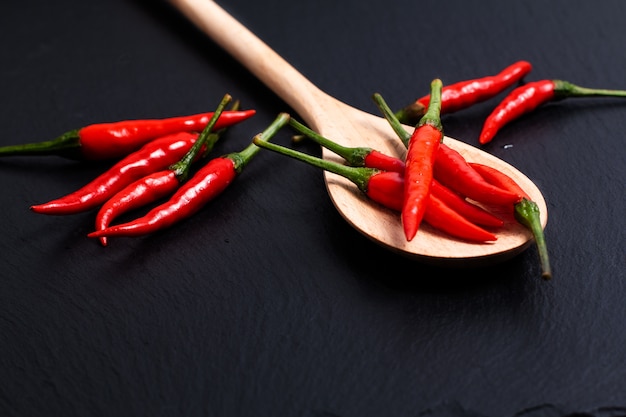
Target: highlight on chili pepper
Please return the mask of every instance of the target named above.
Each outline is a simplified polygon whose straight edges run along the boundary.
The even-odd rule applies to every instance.
[[[135,237],[150,234],[171,226],[193,215],[225,190],[257,154],[260,148],[253,142],[240,152],[232,153],[212,159],[200,168],[164,203],[155,207],[143,216],[129,222],[111,226],[105,229],[92,232],[87,236],[92,238],[120,236]],[[259,142],[267,141],[288,123],[289,115],[281,112],[274,121],[261,133],[255,136],[254,141]]]
[[[437,150],[433,167],[433,175],[442,183],[454,191],[479,203],[505,205],[514,203],[520,200],[521,196],[508,190],[499,188],[489,183],[476,172],[471,167],[462,155],[442,142]],[[373,97],[383,115],[399,138],[407,147],[411,136],[396,117],[380,93],[376,93]]]
[[[77,190],[59,198],[44,203],[31,206],[32,211],[40,214],[61,215],[75,214],[93,209],[99,206],[128,184],[144,176],[167,167],[181,158],[192,146],[198,137],[198,133],[180,132],[175,134],[171,134],[152,141],[120,160],[104,172]]]
[[[192,148],[198,137],[198,133],[179,132],[151,141],[138,150],[130,154],[116,163],[106,171],[79,189],[62,197],[50,201],[46,203],[31,206],[31,210],[40,214],[63,215],[75,214],[93,209],[99,206],[129,184],[156,171],[164,169],[178,161]],[[211,118],[210,128],[215,127],[216,122],[215,118]],[[222,109],[225,104],[221,102],[220,106]]]
[[[396,171],[388,171],[362,166],[349,166],[313,156],[269,142],[260,142],[255,139],[254,143],[261,147],[306,163],[344,177],[356,185],[358,189],[371,200],[387,208],[398,212],[402,210],[404,198],[405,180],[403,175]],[[498,240],[494,234],[473,223],[463,216],[452,209],[433,195],[429,195],[424,216],[424,221],[433,227],[453,237],[472,242],[483,243]]]
[[[538,206],[529,196],[511,177],[500,171],[484,164],[473,163],[469,164],[484,178],[492,184],[504,189],[508,189],[522,196],[521,200],[513,205],[515,219],[521,224],[525,226],[532,232],[537,248],[542,271],[542,278],[547,280],[551,279],[552,274],[548,251],[544,233],[540,219],[540,210]]]
[[[191,148],[181,159],[164,170],[155,172],[131,183],[118,192],[103,204],[96,215],[95,226],[96,230],[105,230],[115,218],[128,211],[142,207],[161,199],[173,193],[183,183],[187,180],[192,165],[210,152],[226,128],[222,128],[213,133],[212,129],[223,111],[224,107],[233,98],[227,93],[218,106],[212,117]],[[107,236],[99,237],[102,246],[107,246]],[[238,107],[237,103],[232,107]]]
[[[443,138],[443,130],[440,118],[442,81],[438,79],[431,81],[431,97],[427,111],[417,124],[409,140],[405,161],[405,185],[403,205],[401,215],[401,219],[406,238],[409,242],[415,237],[425,212],[433,176],[433,167],[439,145]]]
[[[449,114],[469,107],[473,105],[487,100],[496,96],[520,81],[532,70],[532,66],[529,62],[521,60],[514,63],[505,68],[499,74],[479,78],[462,81],[444,86],[442,92],[441,114]],[[430,95],[425,95],[395,113],[396,116],[401,123],[411,125],[415,125],[424,114],[430,100]]]
[[[147,143],[157,138],[183,132],[195,133],[202,131],[214,113],[209,112],[185,116],[179,116],[161,119],[126,120],[115,122],[93,124],[77,129],[71,130],[52,140],[34,143],[10,145],[0,147],[0,156],[56,155],[73,159],[98,160],[115,159],[123,157],[137,150]],[[251,117],[257,112],[252,109],[227,111],[223,112],[214,128],[218,129],[234,125]]]
[[[405,168],[404,161],[368,147],[346,147],[320,135],[292,118],[289,124],[303,135],[344,158],[345,162],[348,166],[374,168],[383,171],[397,172],[403,175]],[[504,223],[501,219],[481,207],[466,200],[464,196],[446,187],[434,179],[431,185],[431,191],[434,196],[467,219],[479,225],[491,227],[501,227]]]
[[[572,97],[626,97],[626,90],[595,89],[578,86],[564,80],[541,80],[528,83],[513,90],[498,104],[486,119],[479,137],[479,143],[483,145],[491,142],[497,133],[506,125],[525,114],[530,113],[543,104]]]

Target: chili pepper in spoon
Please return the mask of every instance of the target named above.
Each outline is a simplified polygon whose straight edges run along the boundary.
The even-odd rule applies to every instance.
[[[468,80],[462,81],[444,86],[442,92],[442,97],[441,114],[447,114],[455,112],[496,96],[519,81],[531,71],[532,66],[529,62],[521,60],[516,62],[505,68],[499,74]],[[400,122],[405,124],[414,125],[424,113],[430,101],[430,95],[425,95],[395,113]]]
[[[331,96],[312,83],[269,46],[214,1],[206,0],[171,0],[172,4],[194,25],[239,62],[290,106],[312,129],[327,137],[340,139],[341,144],[351,146],[371,146],[396,157],[405,153],[385,119],[353,107]],[[495,245],[473,245],[465,242],[445,243],[445,237],[435,233],[423,233],[411,242],[397,236],[397,229],[402,229],[400,218],[394,211],[380,211],[376,205],[362,205],[362,196],[350,189],[350,180],[325,171],[323,175],[329,196],[335,207],[350,225],[374,242],[418,261],[440,265],[463,267],[498,263],[509,258],[525,248],[530,237],[523,226],[515,224],[506,239],[499,239]],[[511,169],[515,179],[521,179],[534,200],[542,207],[543,199],[539,189],[513,167],[492,155],[452,138],[446,138],[449,145],[470,155],[475,162],[486,162],[495,166]],[[328,150],[322,149],[322,156],[333,157]]]
[[[542,80],[528,83],[511,91],[490,114],[485,121],[478,141],[482,145],[489,143],[504,126],[523,115],[531,112],[541,105],[571,97],[626,97],[626,90],[595,89],[578,86],[564,80]]]
[[[210,121],[190,149],[180,160],[164,170],[157,171],[129,184],[106,201],[98,211],[95,221],[96,230],[105,230],[115,218],[128,211],[147,205],[172,194],[187,179],[192,164],[212,150],[214,146],[226,128],[213,132],[212,127],[222,112],[223,105],[231,100],[231,96],[227,94],[212,117],[214,120]],[[102,246],[107,246],[107,237],[99,237]],[[234,107],[239,106],[236,102]]]
[[[383,171],[393,171],[404,175],[405,167],[404,161],[368,147],[345,147],[317,133],[291,118],[289,124],[300,133],[345,159],[347,165],[354,167],[361,167],[374,168]],[[446,187],[434,179],[431,185],[431,191],[437,198],[469,220],[477,224],[485,226],[498,227],[503,226],[503,221],[491,213],[478,206],[471,203],[455,192]]]
[[[401,159],[388,155],[369,147],[346,147],[323,136],[297,121],[292,117],[289,122],[290,126],[299,132],[325,148],[330,150],[343,158],[349,166],[358,167],[366,167],[379,169],[385,171],[394,171],[404,174],[405,168],[405,162]]]
[[[49,155],[58,155],[75,159],[97,160],[116,159],[127,155],[137,150],[147,143],[157,138],[183,132],[201,132],[215,113],[209,112],[186,116],[180,116],[162,119],[127,120],[117,122],[93,124],[67,132],[53,140],[35,143],[12,145],[0,147],[0,156]],[[254,115],[257,111],[251,110],[224,111],[214,126],[215,129],[231,126],[247,119]]]
[[[443,138],[443,130],[440,118],[442,81],[438,79],[431,81],[431,97],[427,111],[417,124],[409,140],[405,160],[406,167],[404,176],[405,182],[404,200],[401,215],[402,224],[407,241],[411,241],[416,235],[425,211],[433,176],[433,168],[439,145]]]
[[[92,209],[102,204],[130,183],[150,174],[163,169],[178,161],[186,154],[196,141],[198,137],[198,133],[180,132],[151,141],[138,150],[130,154],[116,163],[109,169],[79,189],[62,197],[45,203],[31,206],[31,210],[40,214],[63,215],[74,214]],[[208,128],[214,128],[216,121],[214,117],[209,122],[213,124]],[[227,103],[221,103],[221,109]]]
[[[149,211],[146,215],[126,223],[111,226],[103,230],[98,230],[88,234],[88,237],[111,237],[115,236],[136,237],[152,233],[171,226],[191,216],[223,192],[242,171],[260,149],[256,144],[252,143],[247,147],[238,153],[231,153],[211,160],[203,166],[174,193],[169,200]],[[282,112],[268,128],[254,138],[258,141],[266,141],[275,135],[280,128],[287,124],[290,115]]]
[[[513,204],[521,199],[521,196],[513,192],[499,188],[489,183],[470,167],[465,158],[457,151],[449,147],[445,143],[441,143],[438,147],[435,157],[433,174],[442,184],[455,191],[480,203],[502,205]],[[373,97],[377,105],[401,141],[408,147],[411,136],[400,123],[382,96],[377,92]]]
[[[382,171],[378,169],[358,166],[348,166],[332,161],[316,157],[268,142],[262,142],[255,139],[254,143],[260,147],[282,154],[344,177],[354,183],[360,191],[373,201],[387,208],[400,212],[403,206],[405,185],[403,175],[394,171]],[[488,242],[498,240],[494,234],[474,224],[445,204],[438,198],[430,194],[425,205],[426,209],[423,217],[425,222],[451,236],[473,242]]]
[[[431,194],[439,199],[448,206],[475,224],[488,227],[500,227],[504,224],[503,220],[481,207],[466,200],[463,195],[456,192],[445,186],[438,181],[435,176],[431,185]]]
[[[503,172],[486,165],[477,163],[469,163],[475,170],[489,182],[501,188],[510,190],[522,196],[521,200],[514,204],[514,214],[517,221],[527,227],[533,234],[538,251],[542,270],[542,278],[547,280],[551,279],[552,275],[549,257],[543,229],[540,218],[540,211],[538,206],[522,188],[510,177]]]

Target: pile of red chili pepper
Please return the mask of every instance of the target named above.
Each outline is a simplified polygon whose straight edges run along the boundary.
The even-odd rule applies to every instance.
[[[483,206],[495,206],[511,210],[519,222],[530,229],[534,235],[539,251],[543,279],[551,279],[551,270],[537,206],[512,178],[494,168],[469,162],[458,152],[442,143],[443,136],[440,116],[442,82],[436,78],[431,85],[431,98],[426,112],[417,124],[413,133],[409,134],[388,107],[380,94],[375,94],[374,99],[400,139],[408,148],[405,160],[390,156],[369,147],[345,147],[318,134],[292,118],[288,122],[300,135],[309,138],[343,158],[343,164],[316,157],[279,145],[255,139],[253,143],[258,146],[301,161],[344,177],[352,182],[373,201],[400,213],[407,240],[414,238],[422,221],[454,238],[477,243],[487,243],[497,240],[495,233],[505,222]]]
[[[490,167],[465,160],[463,156],[443,142],[442,116],[456,112],[510,91],[487,117],[478,140],[481,145],[489,143],[500,130],[513,121],[545,104],[570,97],[626,97],[626,91],[584,88],[562,80],[523,81],[533,67],[526,61],[517,61],[497,74],[442,86],[441,79],[432,80],[430,92],[394,113],[379,94],[374,94],[374,101],[408,150],[404,161],[369,148],[346,148],[314,132],[283,112],[242,151],[211,159],[206,157],[225,129],[254,115],[255,110],[239,110],[238,103],[225,110],[232,98],[227,94],[214,112],[165,119],[135,120],[90,125],[70,131],[51,141],[0,147],[0,156],[21,155],[56,155],[87,160],[117,160],[111,168],[80,189],[63,197],[31,207],[34,212],[59,215],[76,213],[98,208],[95,231],[88,236],[98,238],[104,246],[110,236],[139,236],[167,227],[193,214],[227,187],[262,147],[293,157],[348,178],[372,200],[399,212],[407,240],[413,240],[423,221],[455,238],[482,243],[496,240],[495,230],[504,223],[483,207],[493,205],[510,207],[518,221],[532,231],[538,250],[544,279],[550,278],[551,272],[537,205],[510,177]],[[268,142],[286,124],[346,159],[344,165],[317,158]],[[112,221],[123,213],[163,199],[167,200],[136,220],[111,226]],[[410,135],[404,125],[415,126]]]
[[[134,120],[89,125],[83,128],[70,131],[51,141],[0,147],[0,156],[19,155],[55,155],[84,160],[116,160],[111,167],[79,189],[66,195],[48,202],[31,206],[31,210],[37,213],[56,215],[69,215],[99,208],[96,218],[96,231],[89,235],[98,238],[106,246],[108,236],[137,236],[163,229],[190,216],[225,189],[260,149],[251,144],[243,151],[209,159],[208,154],[226,129],[253,116],[256,110],[239,110],[239,103],[235,102],[229,111],[225,109],[233,98],[226,94],[214,112],[160,119]],[[121,214],[164,199],[165,201],[143,216],[129,223],[111,226],[111,222]],[[281,115],[258,137],[267,140],[287,122],[287,116]]]

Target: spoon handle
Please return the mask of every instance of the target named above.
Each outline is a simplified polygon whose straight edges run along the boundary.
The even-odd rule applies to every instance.
[[[323,101],[333,101],[334,99],[319,89],[272,49],[226,11],[212,0],[171,0],[169,1],[202,31],[237,60],[298,113],[305,121],[309,122],[315,119],[314,110],[314,103],[318,104]]]

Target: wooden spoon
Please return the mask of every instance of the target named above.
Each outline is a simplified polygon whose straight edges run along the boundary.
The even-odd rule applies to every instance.
[[[406,150],[385,119],[357,109],[337,100],[319,89],[267,45],[212,0],[169,0],[201,30],[242,64],[297,112],[308,126],[322,135],[345,146],[366,146],[403,158]],[[325,182],[332,201],[345,220],[364,235],[387,248],[420,261],[444,266],[461,267],[486,265],[506,260],[526,249],[532,241],[532,234],[514,220],[511,213],[505,212],[496,213],[505,219],[505,226],[497,231],[497,242],[484,244],[469,243],[449,237],[423,224],[415,238],[408,243],[404,235],[399,213],[388,210],[370,201],[349,181],[335,174],[324,172]],[[445,136],[444,142],[461,153],[469,161],[487,164],[499,169],[514,178],[538,205],[541,213],[542,227],[547,224],[547,211],[545,201],[541,193],[529,178],[507,163],[472,146]],[[327,159],[342,161],[335,154],[323,148],[322,156]],[[413,127],[406,126],[408,131],[412,133]]]

